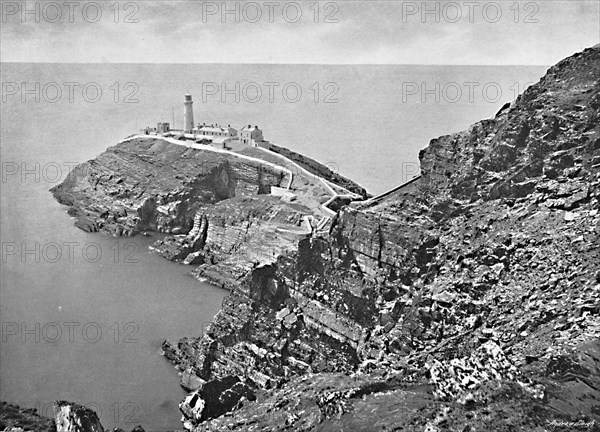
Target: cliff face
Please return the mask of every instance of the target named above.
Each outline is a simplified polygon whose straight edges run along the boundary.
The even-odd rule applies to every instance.
[[[165,355],[182,369],[182,384],[193,392],[181,405],[187,429],[200,430],[539,430],[554,427],[552,421],[587,422],[589,431],[600,425],[600,308],[599,194],[600,176],[600,46],[567,58],[549,70],[546,76],[493,118],[481,121],[466,131],[434,139],[420,155],[422,178],[382,198],[342,207],[325,235],[300,233],[304,216],[323,217],[316,206],[324,197],[315,181],[303,191],[317,191],[315,199],[292,204],[256,195],[262,181],[284,183],[276,174],[270,180],[233,182],[229,174],[236,164],[220,160],[203,180],[137,179],[152,196],[168,196],[176,209],[192,209],[183,222],[164,222],[163,217],[138,217],[145,222],[101,216],[102,230],[127,233],[153,226],[184,231],[156,245],[167,257],[198,263],[197,276],[218,280],[232,290],[204,338],[164,343]],[[76,181],[59,199],[77,201],[74,207],[91,215],[99,195],[112,216],[116,208],[105,178],[96,174]],[[143,157],[135,156],[123,171],[144,163]],[[183,169],[171,157],[168,169],[178,173]],[[136,197],[137,209],[155,207]],[[200,189],[191,186],[196,181],[206,181]],[[175,220],[186,211],[174,210]],[[105,172],[90,161],[95,172]]]
[[[313,215],[309,208],[299,204],[282,202],[278,197],[265,195],[235,197],[212,204],[199,206],[196,210],[193,227],[187,234],[169,236],[153,245],[153,249],[169,259],[199,266],[192,271],[198,278],[209,280],[213,283],[230,289],[237,284],[237,280],[245,276],[256,266],[271,263],[281,254],[297,247],[298,239],[310,235],[311,227],[306,218]]]
[[[335,234],[348,239],[350,247],[361,254],[365,271],[370,272],[379,267],[386,268],[391,278],[399,263],[404,261],[407,242],[414,247],[418,245],[417,237],[424,234],[435,225],[462,214],[469,214],[482,205],[495,207],[498,203],[510,206],[528,200],[539,206],[550,200],[563,197],[573,197],[563,204],[552,201],[550,208],[568,210],[589,200],[590,184],[594,177],[600,143],[597,136],[599,97],[597,89],[597,47],[567,59],[554,66],[540,82],[530,87],[509,107],[502,110],[495,118],[479,122],[466,131],[434,139],[420,154],[422,177],[411,190],[403,190],[380,201],[362,206],[358,212],[349,207],[342,212]],[[382,231],[381,236],[353,235],[351,231],[364,228],[369,232]],[[412,264],[423,258],[420,254],[407,254],[415,260]],[[438,239],[427,239],[421,244],[425,247]]]
[[[190,409],[188,426],[200,430],[245,429],[276,430],[367,430],[441,430],[546,430],[554,421],[581,422],[594,429],[600,420],[597,401],[600,396],[600,253],[599,249],[600,121],[600,48],[595,47],[566,59],[549,70],[546,76],[493,118],[479,122],[466,131],[435,139],[421,153],[422,179],[381,199],[345,206],[334,221],[329,236],[303,240],[297,250],[279,258],[276,263],[256,270],[232,293],[206,336],[200,341],[182,340],[172,352],[190,372],[206,380],[240,375],[252,386],[263,390],[290,381],[279,390],[258,392],[257,400],[219,419],[200,422]]]
[[[155,231],[178,234],[187,232],[192,228],[196,211],[202,205],[212,204],[236,196],[249,196],[270,192],[270,186],[280,186],[286,179],[286,171],[273,169],[263,164],[239,158],[228,158],[225,154],[198,150],[170,143],[158,138],[139,138],[125,141],[109,149],[96,158],[76,167],[63,183],[52,189],[54,196],[62,203],[70,206],[69,213],[77,218],[76,225],[87,231],[98,231],[114,235],[134,235],[142,231]]]

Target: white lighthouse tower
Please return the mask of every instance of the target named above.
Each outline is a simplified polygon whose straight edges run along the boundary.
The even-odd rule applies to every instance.
[[[184,132],[191,133],[194,127],[193,107],[192,94],[186,94],[185,97],[184,108],[185,106],[184,113]]]

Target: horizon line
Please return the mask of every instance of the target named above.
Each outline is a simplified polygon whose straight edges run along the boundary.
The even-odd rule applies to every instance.
[[[262,66],[266,65],[273,66],[464,66],[491,67],[524,66],[531,67],[546,67],[553,66],[549,64],[455,64],[449,63],[445,64],[439,63],[229,63],[225,62],[219,63],[204,63],[194,62],[190,63],[174,62],[149,62],[145,63],[139,62],[55,62],[33,61],[0,61],[0,64],[66,64],[97,65],[253,65]]]

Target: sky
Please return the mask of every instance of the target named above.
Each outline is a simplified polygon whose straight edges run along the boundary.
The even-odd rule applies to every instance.
[[[576,52],[600,42],[600,0],[486,1],[314,1],[107,1],[2,1],[0,31],[0,61],[5,62],[121,63],[254,63],[297,64],[433,64],[456,65],[550,65]]]

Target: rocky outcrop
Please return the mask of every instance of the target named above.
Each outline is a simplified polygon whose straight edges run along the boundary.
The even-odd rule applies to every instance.
[[[84,406],[65,401],[58,401],[53,406],[54,418],[49,418],[39,415],[36,408],[22,408],[17,405],[4,402],[0,403],[0,430],[10,432],[104,432],[105,430],[101,424],[96,412]],[[144,430],[139,424],[130,432],[144,432]],[[111,432],[124,432],[121,428],[116,428]]]
[[[79,165],[71,172],[63,183],[51,189],[58,201],[70,207],[69,213],[78,219],[76,225],[87,231],[99,231],[114,235],[134,235],[142,231],[156,231],[175,234],[188,232],[192,228],[195,211],[202,205],[212,204],[236,196],[249,196],[270,192],[270,186],[280,186],[285,180],[286,172],[261,163],[240,158],[230,157],[223,153],[204,151],[174,144],[159,138],[133,138],[110,148],[95,159]]]
[[[36,408],[22,408],[15,404],[4,402],[0,402],[0,430],[14,432],[56,432],[56,428],[54,420],[43,416],[39,414]]]
[[[232,376],[227,376],[222,379],[214,380],[204,383],[194,392],[189,395],[180,405],[183,414],[187,418],[197,422],[201,422],[210,419],[219,417],[237,406],[241,406],[243,400],[255,401],[255,396],[253,390],[238,377]],[[183,425],[188,428],[192,427],[193,423],[188,421]]]
[[[55,404],[55,419],[57,432],[104,432],[105,430],[102,426],[96,413],[92,410],[83,406],[64,401],[60,401]]]

